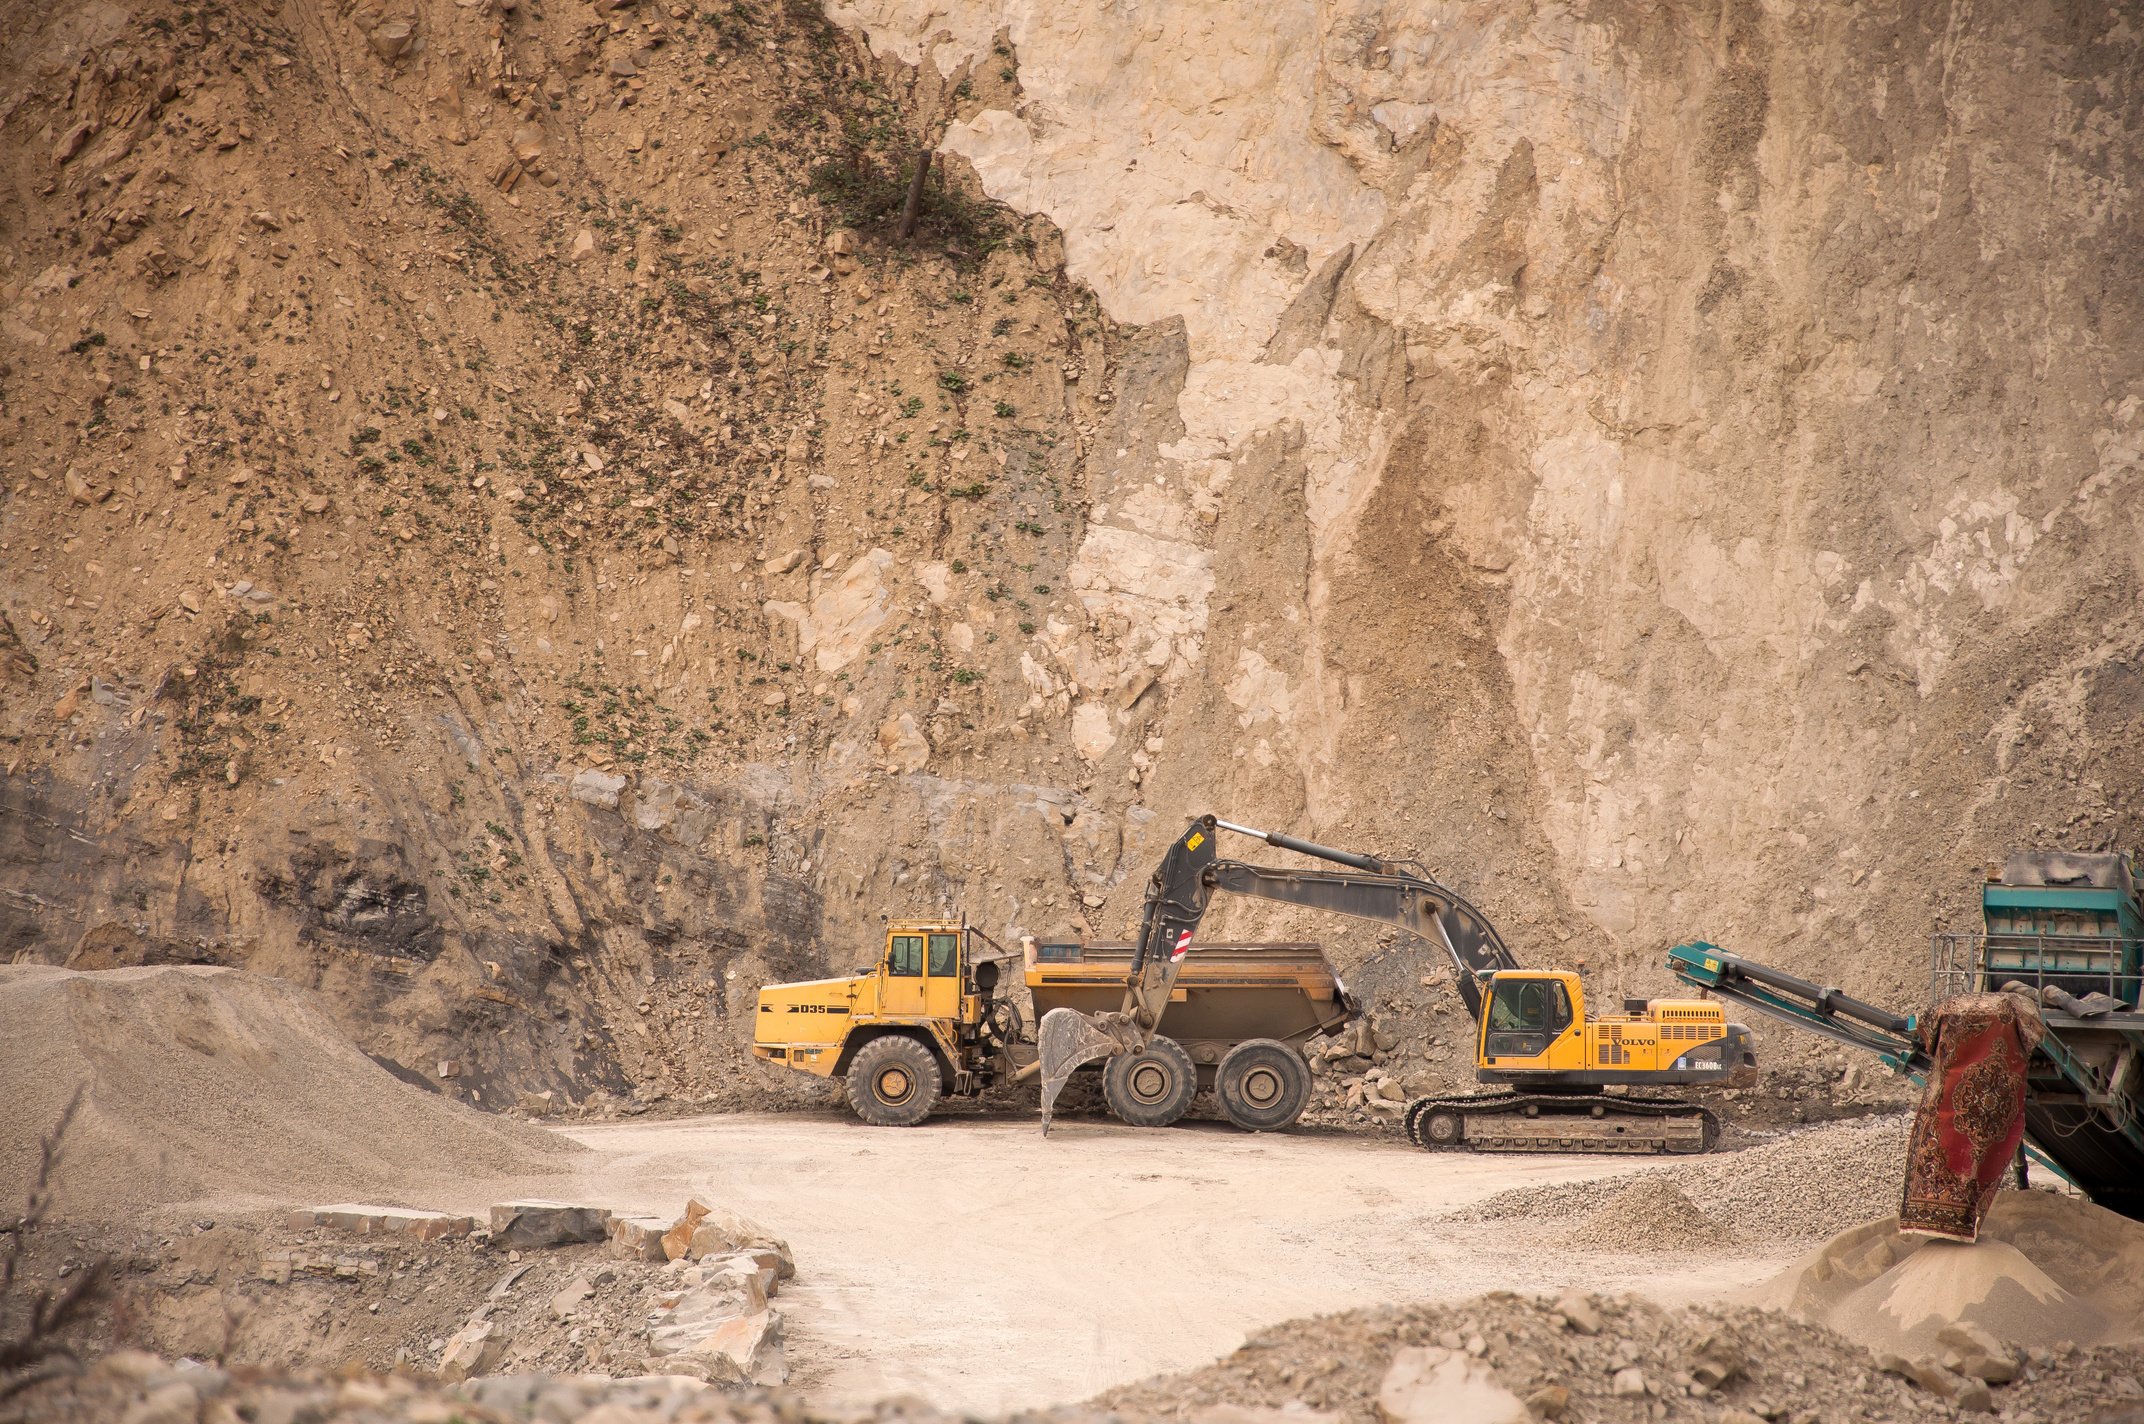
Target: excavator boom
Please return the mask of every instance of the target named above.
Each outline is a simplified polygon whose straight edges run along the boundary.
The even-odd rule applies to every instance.
[[[1403,872],[1365,871],[1353,874],[1311,870],[1280,869],[1224,859],[1215,863],[1208,875],[1214,888],[1237,894],[1337,913],[1402,928],[1442,947],[1454,965],[1459,992],[1473,1018],[1481,1014],[1482,982],[1489,974],[1520,967],[1493,927],[1471,904],[1436,882]]]

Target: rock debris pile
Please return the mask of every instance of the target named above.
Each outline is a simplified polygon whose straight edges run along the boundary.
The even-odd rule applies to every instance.
[[[1062,1424],[1179,1420],[1203,1424],[1532,1424],[1541,1420],[1594,1424],[1808,1424],[1881,1419],[1897,1424],[1932,1424],[1999,1407],[2005,1424],[2127,1423],[2144,1412],[2144,1392],[2130,1351],[2069,1345],[2020,1351],[1961,1332],[1972,1354],[1953,1350],[1961,1367],[2008,1378],[2000,1383],[1878,1359],[1836,1333],[1763,1310],[1709,1307],[1669,1311],[1641,1301],[1571,1294],[1552,1300],[1499,1293],[1456,1305],[1353,1312],[1275,1326],[1211,1367],[1119,1388],[1088,1403],[1020,1417]],[[405,1375],[246,1375],[122,1350],[38,1400],[43,1418],[67,1424],[122,1417],[146,1424],[195,1419],[203,1410],[244,1419],[307,1418],[319,1424],[500,1424],[601,1419],[606,1424],[864,1424],[901,1419],[937,1424],[954,1418],[911,1398],[829,1413],[786,1389],[728,1388],[677,1375],[625,1378],[506,1373],[449,1385]]]
[[[783,1314],[771,1302],[796,1269],[788,1243],[753,1223],[694,1200],[674,1219],[619,1217],[597,1206],[524,1200],[492,1207],[487,1231],[465,1217],[359,1206],[324,1208],[292,1214],[291,1227],[307,1232],[301,1245],[264,1254],[260,1278],[281,1285],[307,1272],[344,1281],[384,1277],[391,1299],[395,1282],[410,1281],[406,1295],[468,1295],[471,1276],[487,1269],[495,1278],[451,1335],[395,1344],[393,1365],[455,1382],[506,1371],[602,1370],[612,1374],[676,1374],[715,1384],[779,1384],[786,1379]],[[446,1248],[448,1272],[417,1284],[435,1265],[431,1251],[379,1252],[335,1244],[332,1237],[352,1233],[410,1244],[463,1241],[468,1249],[458,1264]],[[602,1256],[569,1249],[608,1243]]]
[[[1925,1424],[1988,1412],[2011,1424],[2116,1424],[2144,1408],[2133,1344],[2144,1277],[2128,1256],[2144,1229],[2040,1193],[1999,1207],[1991,1217],[2011,1239],[1963,1249],[1988,1257],[2083,1243],[2061,1276],[2069,1310],[2020,1315],[1998,1291],[1905,1289],[1875,1269],[1869,1232],[1850,1233],[1765,1288],[1784,1307],[1726,1302],[1669,1311],[1647,1301],[1569,1291],[1555,1298],[1496,1293],[1461,1303],[1357,1311],[1276,1325],[1209,1367],[1121,1387],[1084,1404],[1030,1416],[1070,1424],[1175,1419],[1211,1424],[1285,1418],[1311,1424],[1531,1424],[1540,1419],[1622,1424],[1835,1424],[1846,1419]],[[374,1322],[378,1334],[347,1330],[339,1348],[372,1366],[323,1376],[300,1364],[226,1370],[201,1363],[213,1348],[174,1365],[128,1350],[33,1396],[37,1417],[61,1421],[309,1418],[319,1424],[500,1424],[592,1418],[609,1424],[749,1420],[806,1424],[829,1416],[782,1383],[781,1320],[769,1301],[791,1269],[786,1246],[695,1201],[658,1234],[646,1219],[602,1223],[603,1244],[585,1240],[515,1252],[482,1226],[463,1237],[426,1241],[406,1226],[353,1238],[350,1207],[336,1227],[309,1226],[301,1246],[330,1261],[343,1321]],[[246,1298],[254,1313],[306,1320],[327,1284],[302,1272],[279,1296]],[[952,1417],[910,1400],[839,1413],[843,1424],[898,1418],[937,1422]],[[1851,1313],[1872,1280],[1894,1316],[1887,1334]],[[500,1206],[491,1219],[541,1227],[543,1203]],[[2049,1339],[2056,1322],[2096,1321],[2096,1332]],[[175,1283],[202,1278],[202,1261],[182,1260]],[[1652,1201],[1675,1204],[1668,1184],[1642,1184]],[[1940,1244],[1905,1253],[1905,1261],[1953,1250]],[[566,1222],[590,1209],[549,1203]],[[1953,1285],[1991,1275],[1949,1271]],[[1830,1305],[1834,1322],[1801,1317]],[[316,1341],[295,1357],[319,1359]]]
[[[1136,1384],[1098,1397],[1096,1406],[1122,1419],[1200,1419],[1217,1406],[1399,1424],[1528,1424],[1542,1419],[1624,1424],[1663,1419],[1722,1424],[1827,1424],[1835,1420],[1883,1418],[1905,1424],[1954,1419],[1959,1409],[1987,1408],[1977,1394],[1947,1395],[1881,1365],[1860,1346],[1832,1331],[1769,1311],[1711,1305],[1671,1311],[1639,1300],[1572,1294],[1553,1300],[1496,1293],[1456,1305],[1389,1308],[1296,1321],[1256,1334],[1239,1351],[1204,1369]],[[2135,1361],[2127,1352],[2069,1345],[2020,1351],[2002,1347],[2012,1372],[1999,1397],[2008,1421],[2084,1421],[2110,1406],[2144,1408]]]

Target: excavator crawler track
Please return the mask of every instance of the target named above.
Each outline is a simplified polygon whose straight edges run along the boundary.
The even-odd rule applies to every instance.
[[[1712,1150],[1719,1137],[1719,1120],[1710,1110],[1677,1099],[1624,1096],[1503,1092],[1416,1098],[1406,1105],[1402,1120],[1409,1141],[1428,1151],[1464,1147],[1482,1151],[1602,1153],[1699,1153]]]

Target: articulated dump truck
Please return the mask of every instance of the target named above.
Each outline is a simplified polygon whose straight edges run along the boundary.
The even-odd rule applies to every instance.
[[[995,1087],[1031,1081],[1041,1073],[1038,1049],[1006,974],[1020,969],[1037,1020],[1059,1009],[1078,1016],[1114,1009],[1123,998],[1138,947],[1130,942],[1026,942],[1013,954],[961,919],[892,921],[879,960],[846,977],[770,986],[759,992],[754,1054],[762,1059],[842,1082],[856,1116],[876,1126],[912,1126],[924,1121],[944,1098],[973,1098]],[[1154,1038],[1147,1053],[1115,1056],[1100,1072],[1103,1097],[1115,1115],[1133,1126],[1165,1126],[1183,1116],[1199,1090],[1211,1091],[1229,1121],[1246,1130],[1276,1130],[1294,1124],[1308,1103],[1312,1079],[1301,1047],[1310,1040],[1351,1027],[1362,1012],[1317,945],[1298,943],[1216,943],[1201,945],[1167,992],[1169,1039]]]

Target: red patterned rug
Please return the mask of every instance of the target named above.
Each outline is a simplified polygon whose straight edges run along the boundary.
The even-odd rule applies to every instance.
[[[1901,1231],[1968,1242],[1976,1240],[1980,1223],[2018,1153],[2023,1136],[2026,1065],[2044,1030],[2034,1005],[2012,994],[1979,994],[1948,998],[1920,1021],[1918,1038],[1934,1062],[1910,1134],[1906,1181],[1899,1223]]]

